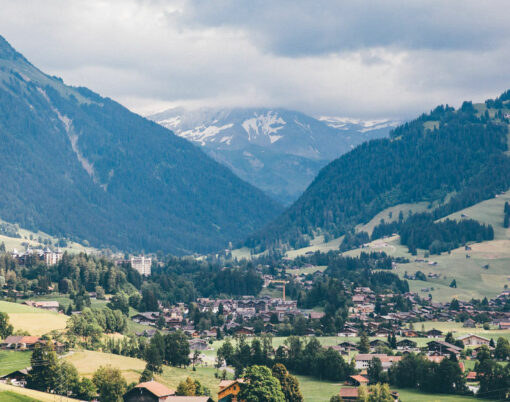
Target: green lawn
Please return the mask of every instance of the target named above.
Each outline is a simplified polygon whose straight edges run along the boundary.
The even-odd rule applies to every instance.
[[[32,398],[9,391],[1,391],[0,394],[0,401],[5,402],[30,402],[37,401],[36,399],[32,399]]]
[[[0,376],[8,374],[14,371],[26,368],[30,365],[31,352],[14,351],[10,351],[0,350]]]

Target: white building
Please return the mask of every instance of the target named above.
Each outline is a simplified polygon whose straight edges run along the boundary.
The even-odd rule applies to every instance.
[[[151,270],[152,258],[148,257],[140,256],[138,257],[131,257],[130,260],[131,265],[133,269],[137,270],[140,274],[146,276],[150,276],[151,274]]]

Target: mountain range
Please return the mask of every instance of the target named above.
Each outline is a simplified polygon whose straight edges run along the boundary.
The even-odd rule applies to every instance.
[[[394,129],[389,138],[373,140],[364,143],[329,164],[322,170],[299,199],[278,218],[248,240],[246,244],[260,251],[267,248],[304,247],[319,233],[331,238],[352,232],[356,225],[366,223],[384,209],[400,204],[426,201],[439,207],[434,212],[434,219],[439,218],[494,196],[510,187],[509,127],[510,111],[510,90],[495,99],[490,99],[480,105],[465,101],[458,110],[448,106],[439,106],[432,111]]]
[[[229,241],[239,240],[260,227],[281,212],[281,207],[260,190],[235,176],[230,170],[208,156],[197,147],[163,127],[131,112],[111,99],[102,97],[86,88],[66,86],[61,79],[44,74],[14,49],[0,36],[0,154],[2,158],[0,173],[0,217],[6,221],[18,223],[23,227],[86,242],[99,247],[116,247],[123,250],[163,251],[181,255],[196,252],[204,253],[225,247]]]
[[[275,199],[284,204],[289,204],[297,199],[312,181],[322,167],[332,160],[345,153],[364,141],[387,136],[391,128],[396,126],[399,122],[388,120],[366,121],[346,118],[330,117],[315,118],[300,112],[282,109],[254,108],[221,109],[205,108],[190,110],[181,108],[174,108],[148,117],[186,139],[194,143],[219,162],[227,166],[238,176],[264,191]]]

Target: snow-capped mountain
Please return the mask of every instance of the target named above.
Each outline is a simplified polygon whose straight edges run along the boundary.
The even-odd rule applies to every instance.
[[[360,143],[369,139],[386,136],[391,128],[398,123],[388,120],[366,121],[335,117],[322,117],[317,119],[299,112],[280,109],[207,109],[187,110],[180,107],[149,116],[149,118],[170,129],[180,136],[202,147],[209,154],[222,163],[230,167],[238,176],[260,188],[285,204],[292,202],[301,194],[323,166]]]

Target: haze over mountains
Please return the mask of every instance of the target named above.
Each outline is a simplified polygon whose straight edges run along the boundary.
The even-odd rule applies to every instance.
[[[58,78],[45,75],[17,52],[0,36],[0,153],[2,157],[0,217],[30,229],[39,229],[49,233],[87,241],[92,245],[115,247],[124,250],[162,251],[177,254],[212,251],[226,246],[230,240],[240,240],[281,212],[281,207],[261,191],[236,177],[231,171],[209,157],[199,149],[161,126],[131,112],[119,104],[87,89],[67,86]]]
[[[386,120],[370,121],[333,117],[322,117],[317,119],[296,111],[281,109],[255,108],[251,109],[203,109],[190,110],[176,108],[149,116],[149,118],[170,129],[178,135],[191,141],[201,147],[212,157],[228,167],[241,178],[258,187],[277,200],[285,204],[289,204],[299,197],[317,174],[327,163],[348,151],[364,141],[387,136],[391,128],[397,126],[398,122]]]

